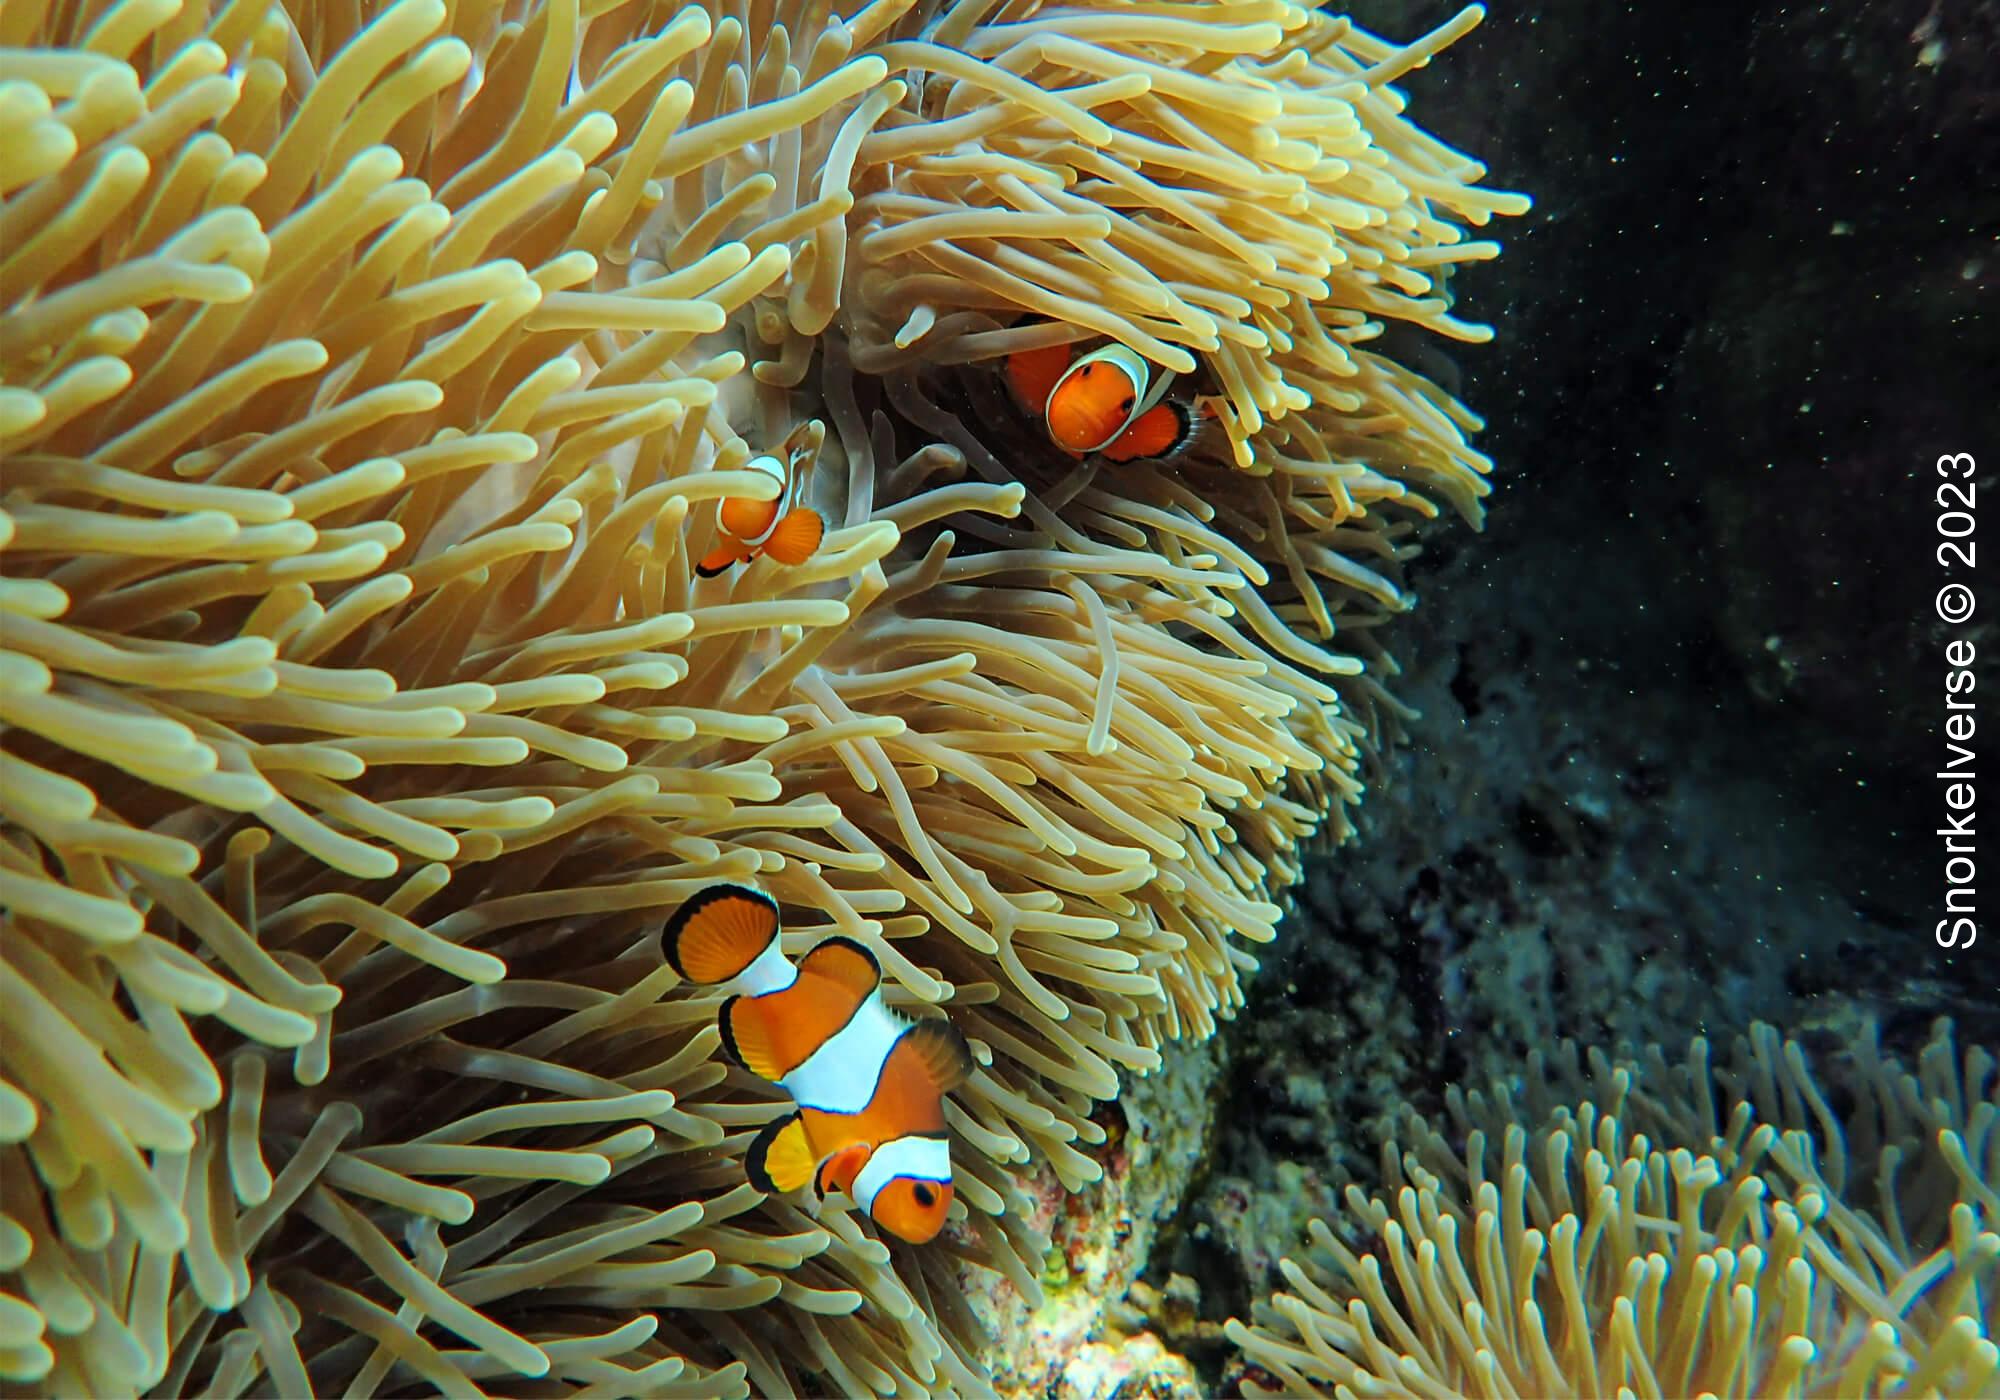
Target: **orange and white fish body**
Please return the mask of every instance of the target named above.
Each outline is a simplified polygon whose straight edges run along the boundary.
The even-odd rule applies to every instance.
[[[1040,414],[1053,442],[1076,457],[1096,452],[1115,462],[1174,456],[1192,440],[1200,417],[1193,405],[1167,397],[1176,375],[1154,366],[1130,347],[1114,342],[1071,361],[1067,344],[1010,355],[1005,369],[1014,394],[1026,409]]]
[[[779,483],[779,494],[774,500],[758,500],[745,497],[725,497],[719,509],[720,541],[695,567],[701,577],[715,577],[738,563],[747,563],[762,553],[785,565],[803,564],[818,549],[824,534],[824,522],[815,511],[795,504],[800,479],[795,458],[766,454],[752,459],[744,469],[769,475]]]
[[[677,972],[693,983],[731,988],[718,1018],[726,1048],[743,1067],[785,1088],[796,1104],[793,1112],[767,1125],[752,1143],[745,1161],[752,1185],[771,1193],[791,1192],[812,1183],[821,1195],[843,1191],[883,1229],[910,1243],[927,1243],[942,1228],[955,1194],[942,1100],[971,1070],[965,1040],[949,1021],[905,1018],[884,1002],[878,963],[863,945],[841,936],[824,939],[793,966],[780,947],[778,906],[767,894],[747,886],[719,883],[690,898],[669,920],[664,934],[665,953]]]

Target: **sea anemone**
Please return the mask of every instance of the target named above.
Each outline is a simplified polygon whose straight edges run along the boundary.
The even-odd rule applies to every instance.
[[[1397,572],[1435,498],[1476,519],[1486,462],[1464,442],[1477,420],[1430,383],[1367,348],[1389,318],[1476,340],[1450,313],[1452,268],[1495,251],[1463,230],[1526,205],[1405,120],[1392,82],[1471,26],[1477,10],[1405,48],[1287,0],[1204,8],[764,4],[677,9],[654,0],[368,4],[19,0],[0,12],[0,907],[0,1378],[70,1393],[514,1387],[648,1394],[979,1389],[979,1332],[956,1281],[968,1260],[1037,1286],[1012,1166],[1041,1159],[1071,1186],[1094,1178],[1092,1104],[1241,1002],[1242,940],[1269,939],[1304,842],[1358,796],[1360,760],[1395,713],[1368,630],[1408,605]],[[872,949],[898,999],[948,1007],[981,1065],[953,1107],[961,1223],[936,1246],[892,1249],[842,1210],[811,1216],[744,1183],[742,1148],[780,1105],[719,1055],[713,1001],[679,985],[657,942],[664,916],[715,880],[757,880],[783,902],[793,952],[835,929]],[[1176,465],[1107,473],[1056,455],[995,387],[994,356],[1079,336],[1108,336],[1209,381],[1221,436]],[[753,454],[796,450],[830,533],[808,563],[695,578],[723,497],[770,495]]]
[[[1587,1073],[1568,1044],[1556,1064],[1530,1063],[1520,1103],[1508,1086],[1448,1100],[1454,1146],[1419,1113],[1406,1112],[1403,1141],[1384,1144],[1385,1194],[1347,1193],[1353,1223],[1372,1240],[1360,1255],[1320,1220],[1309,1231],[1338,1272],[1281,1262],[1291,1292],[1275,1295],[1252,1327],[1232,1319],[1225,1329],[1252,1369],[1243,1389],[1253,1395],[1675,1395],[1976,1396],[1990,1393],[2000,1357],[1993,1340],[2000,1273],[2000,1084],[1985,1050],[1956,1051],[1949,1022],[1940,1021],[1913,1074],[1879,1055],[1872,1030],[1852,1047],[1835,1082],[1848,1108],[1838,1113],[1808,1071],[1802,1047],[1760,1024],[1739,1044],[1729,1070],[1711,1070],[1706,1042],[1697,1038],[1685,1064],[1670,1068],[1655,1047],[1642,1065],[1591,1054]]]

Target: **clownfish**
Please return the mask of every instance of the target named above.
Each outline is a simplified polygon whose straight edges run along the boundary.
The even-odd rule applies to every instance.
[[[795,453],[783,458],[767,454],[750,460],[744,469],[768,474],[780,483],[780,493],[774,501],[729,496],[722,501],[718,515],[722,539],[696,566],[696,573],[704,578],[717,576],[736,564],[749,562],[763,553],[785,565],[802,564],[817,551],[824,534],[824,521],[813,509],[792,505],[799,485]]]
[[[1077,457],[1096,452],[1115,462],[1174,457],[1195,438],[1202,413],[1189,403],[1166,397],[1176,375],[1156,367],[1127,346],[1114,342],[1071,361],[1072,346],[1062,345],[1015,353],[1006,360],[1006,375],[1013,393],[1026,411],[1042,416],[1050,436],[1060,448]]]
[[[941,1230],[955,1194],[942,1099],[971,1073],[971,1057],[962,1034],[946,1020],[913,1021],[886,1006],[878,962],[865,946],[841,935],[822,940],[794,966],[779,945],[779,907],[767,893],[737,884],[717,884],[691,898],[668,920],[663,939],[666,956],[678,975],[698,985],[727,985],[733,990],[718,1017],[725,1048],[741,1066],[785,1088],[796,1105],[791,1113],[767,1125],[753,1141],[746,1158],[750,1184],[767,1193],[790,1193],[812,1183],[820,1196],[843,1191],[881,1228],[910,1243],[926,1243]]]

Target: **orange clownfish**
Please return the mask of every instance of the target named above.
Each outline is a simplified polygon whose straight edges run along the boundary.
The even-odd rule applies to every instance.
[[[1062,345],[1015,353],[1006,360],[1006,376],[1017,399],[1028,412],[1040,414],[1054,443],[1074,456],[1098,453],[1115,462],[1176,456],[1195,438],[1199,416],[1192,404],[1165,397],[1176,375],[1159,369],[1126,345],[1113,342],[1070,362],[1072,346]]]
[[[768,474],[780,483],[780,493],[774,501],[729,496],[722,501],[718,515],[722,540],[696,565],[696,572],[703,578],[717,576],[736,564],[748,562],[764,553],[786,566],[804,563],[818,549],[824,534],[824,521],[814,510],[793,504],[799,486],[795,453],[785,458],[766,454],[750,460],[744,469]]]
[[[910,1020],[886,1006],[878,963],[865,946],[840,935],[823,940],[793,966],[779,945],[779,906],[761,890],[720,883],[700,892],[675,911],[664,932],[665,955],[678,974],[697,985],[727,985],[733,992],[719,1012],[725,1048],[743,1067],[785,1088],[797,1107],[759,1132],[746,1155],[750,1184],[767,1193],[787,1193],[813,1183],[819,1195],[843,1191],[881,1228],[910,1243],[926,1243],[941,1230],[955,1194],[942,1099],[968,1076],[972,1064],[964,1037],[948,1020]]]

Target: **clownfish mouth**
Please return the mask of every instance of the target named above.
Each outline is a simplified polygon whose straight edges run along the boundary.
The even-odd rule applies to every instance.
[[[1023,410],[1041,418],[1052,443],[1071,456],[1099,455],[1115,463],[1174,459],[1189,450],[1210,413],[1190,398],[1169,395],[1177,376],[1155,366],[1127,346],[1115,342],[1071,360],[1072,346],[1062,345],[1015,353],[1005,363],[1010,388]]]

